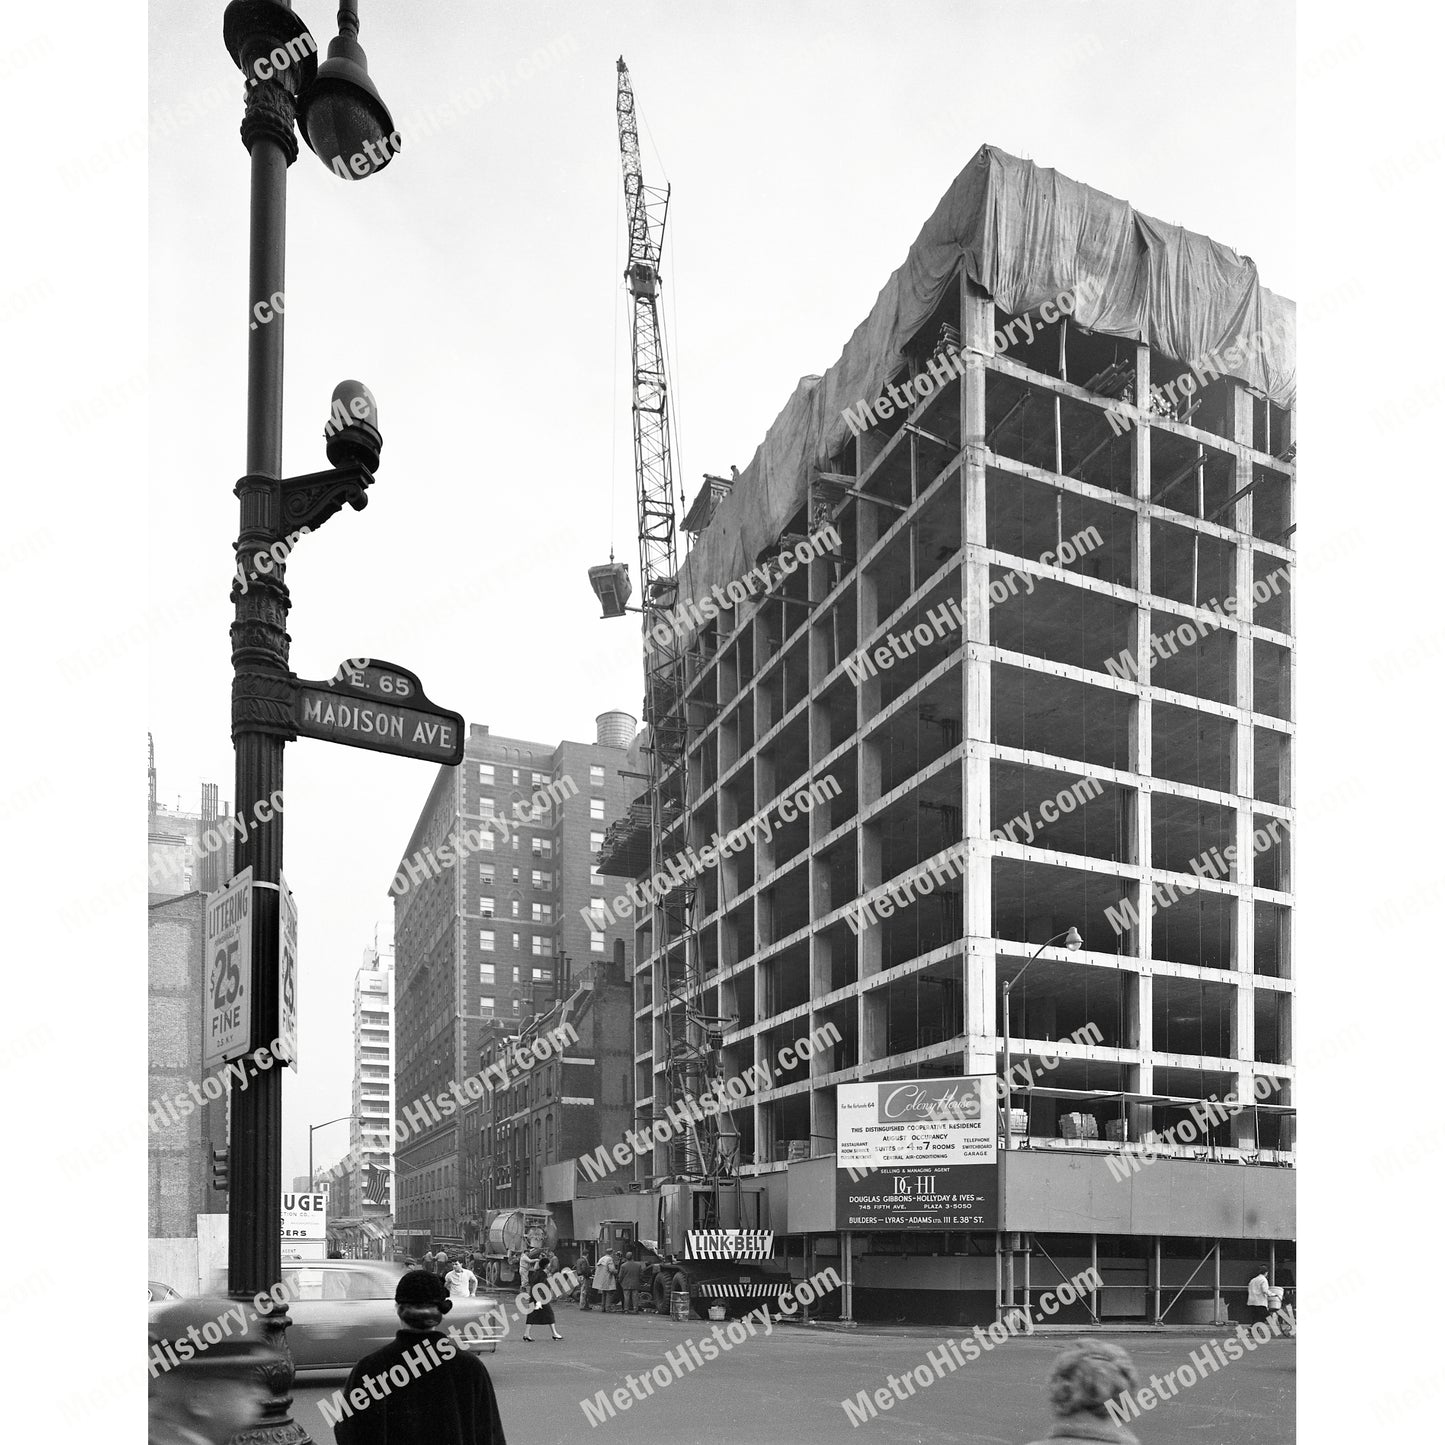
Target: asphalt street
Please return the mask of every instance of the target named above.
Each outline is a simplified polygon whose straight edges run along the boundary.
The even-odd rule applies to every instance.
[[[516,1325],[493,1356],[483,1356],[496,1386],[509,1445],[570,1445],[574,1442],[684,1442],[699,1445],[800,1445],[847,1440],[889,1445],[957,1442],[961,1445],[1020,1445],[1046,1436],[1052,1422],[1043,1388],[1051,1363],[1070,1336],[1046,1335],[1010,1340],[861,1424],[854,1424],[839,1403],[922,1364],[943,1339],[969,1333],[921,1326],[846,1332],[794,1325],[777,1325],[770,1337],[760,1333],[641,1399],[599,1424],[590,1422],[580,1402],[614,1390],[657,1366],[686,1339],[712,1339],[708,1322],[581,1312],[569,1305],[556,1309],[563,1341],[552,1342],[545,1327],[534,1327],[534,1343],[523,1343]],[[1295,1341],[1276,1339],[1146,1411],[1130,1425],[1144,1445],[1284,1445],[1294,1441]],[[1143,1384],[1184,1364],[1209,1336],[1122,1334],[1111,1336],[1131,1352]],[[309,1377],[297,1384],[295,1415],[318,1445],[333,1445],[333,1432],[320,1417],[316,1402],[341,1385],[344,1377]]]

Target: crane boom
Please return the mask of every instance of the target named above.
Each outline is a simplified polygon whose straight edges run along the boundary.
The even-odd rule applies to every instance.
[[[632,84],[624,60],[619,56],[616,106],[629,236],[626,278],[632,302],[632,413],[637,492],[645,677],[644,718],[649,728],[650,872],[667,877],[667,855],[683,853],[689,822],[687,770],[684,757],[687,739],[683,648],[664,622],[677,596],[677,538],[667,380],[659,305],[660,263],[671,188],[647,187],[642,176]],[[662,1064],[668,1098],[653,1100],[654,1118],[685,1098],[702,1096],[718,1055],[708,1045],[718,1037],[707,1016],[693,919],[695,884],[689,879],[660,898],[653,911],[654,996],[662,1001]],[[692,1123],[683,1139],[675,1143],[664,1176],[716,1179],[723,1167],[717,1122],[710,1118]]]

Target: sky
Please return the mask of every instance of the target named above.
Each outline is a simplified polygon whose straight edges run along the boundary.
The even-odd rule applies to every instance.
[[[1429,7],[1316,0],[1296,11],[1281,0],[1018,0],[1014,3],[533,3],[367,0],[360,37],[404,138],[401,156],[376,178],[344,183],[304,151],[289,173],[286,469],[294,475],[325,466],[320,434],[333,385],[356,376],[376,393],[387,445],[366,512],[340,514],[299,547],[289,571],[293,669],[323,678],[349,655],[381,656],[416,671],[435,701],[501,733],[590,739],[596,712],[639,704],[641,643],[632,622],[602,624],[584,576],[612,548],[635,565],[614,60],[626,56],[639,102],[646,178],[674,185],[665,270],[679,479],[690,498],[702,474],[745,465],[800,377],[830,366],[956,173],[990,142],[1248,253],[1268,287],[1300,301],[1297,956],[1300,1098],[1329,1106],[1305,1135],[1300,1234],[1331,1276],[1315,1297],[1382,1423],[1439,1394],[1429,1337],[1354,1328],[1379,1314],[1378,1276],[1432,1220],[1439,1191],[1411,1178],[1440,1137],[1377,1123],[1431,1110],[1435,1049],[1412,1046],[1406,1021],[1436,1017],[1441,895],[1438,692],[1441,381],[1434,314],[1445,128],[1436,104],[1445,15]],[[0,1053],[19,1187],[7,1199],[34,1240],[37,1197],[52,1241],[98,1240],[118,1278],[144,1269],[146,862],[139,822],[147,731],[155,735],[161,798],[193,805],[205,780],[232,797],[227,633],[236,478],[244,468],[246,170],[239,77],[221,46],[219,0],[75,0],[63,30],[44,7],[16,11],[0,44],[0,81],[17,118],[6,131],[7,257],[0,274],[8,464],[0,542],[10,751],[0,801],[11,954]],[[301,1068],[286,1082],[286,1175],[305,1169],[305,1126],[349,1107],[351,982],[434,771],[419,763],[303,740],[287,748],[286,872],[301,913]],[[1301,1400],[1337,1399],[1331,1350],[1302,1355]],[[1382,1260],[1341,1260],[1342,1218],[1388,1241]],[[301,12],[324,45],[334,12],[306,3]],[[345,1147],[341,1127],[317,1137],[323,1164]]]
[[[1251,254],[1270,288],[1291,295],[1294,279],[1292,87],[1278,83],[1294,42],[1288,9],[1253,15],[1249,48],[1229,36],[1251,7],[1150,7],[1126,30],[1104,23],[1105,5],[910,5],[905,21],[871,4],[426,6],[370,4],[361,9],[361,42],[402,137],[400,156],[379,175],[351,183],[326,170],[306,148],[288,174],[285,468],[291,476],[326,466],[320,435],[334,383],[355,376],[375,392],[385,446],[365,512],[344,512],[299,545],[290,564],[292,667],[302,677],[328,677],[345,656],[383,657],[417,672],[432,700],[511,736],[592,740],[597,712],[640,709],[640,642],[635,622],[602,622],[585,574],[614,551],[637,571],[615,59],[626,57],[637,99],[645,181],[673,185],[663,283],[670,331],[676,472],[689,499],[705,473],[744,466],[801,377],[829,367],[953,179],[984,142],[1034,160]],[[239,86],[210,6],[162,0],[151,14],[150,282],[151,468],[151,605],[173,616],[150,650],[148,711],[162,800],[193,807],[204,779],[233,794],[226,639],[234,478],[243,468],[247,158],[237,136]],[[286,750],[286,875],[300,908],[301,1061],[286,1094],[286,1177],[305,1169],[306,1125],[349,1108],[352,979],[434,772],[421,763],[301,739]],[[1173,104],[1180,77],[1209,68],[1219,76],[1208,101],[1255,135],[1258,163],[1241,180],[1232,148],[1201,143],[1201,114]],[[345,1127],[316,1135],[318,1167],[346,1152]],[[325,44],[330,13],[298,10]]]

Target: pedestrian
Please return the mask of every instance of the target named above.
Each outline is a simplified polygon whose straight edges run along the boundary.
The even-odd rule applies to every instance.
[[[194,1298],[175,1302],[157,1310],[149,1325],[148,1439],[151,1445],[225,1445],[236,1435],[261,1425],[270,1393],[264,1372],[269,1368],[283,1369],[286,1358],[263,1336],[264,1322],[254,1316],[233,1333],[234,1302],[224,1299]],[[226,1336],[212,1344],[197,1335],[225,1320]]]
[[[459,1258],[445,1277],[445,1281],[451,1298],[468,1298],[477,1292],[477,1280],[475,1275]]]
[[[439,1249],[436,1254],[435,1259],[435,1272],[440,1276],[445,1276],[448,1271],[448,1255],[444,1249]]]
[[[1131,1359],[1121,1347],[1105,1340],[1081,1339],[1057,1357],[1048,1382],[1049,1401],[1058,1420],[1045,1440],[1036,1441],[1033,1445],[1083,1445],[1087,1442],[1113,1442],[1117,1445],[1139,1445],[1138,1437],[1126,1428],[1112,1422],[1106,1404],[1135,1387],[1138,1378]]]
[[[580,1254],[576,1269],[580,1280],[579,1293],[579,1299],[581,1310],[588,1311],[592,1310],[590,1285],[594,1269],[587,1252],[584,1248]]]
[[[423,1267],[429,1272],[435,1273],[435,1266],[436,1256],[430,1249],[422,1256]]]
[[[629,1252],[618,1273],[618,1283],[622,1296],[622,1309],[624,1313],[638,1313],[638,1298],[642,1283],[643,1269],[642,1262]]]
[[[594,1283],[601,1300],[602,1313],[610,1312],[611,1297],[616,1284],[616,1276],[613,1258],[610,1251],[603,1253],[596,1263],[594,1275]]]
[[[1254,1324],[1265,1321],[1270,1313],[1269,1301],[1270,1285],[1265,1268],[1262,1264],[1257,1274],[1249,1281],[1247,1300],[1248,1323]]]
[[[523,1294],[534,1294],[539,1302],[529,1301],[522,1336],[523,1341],[532,1343],[531,1328],[535,1323],[550,1326],[552,1339],[561,1341],[562,1337],[556,1328],[555,1315],[550,1301],[549,1276],[554,1267],[554,1261],[541,1249],[530,1246],[521,1258],[520,1265]]]
[[[337,1421],[334,1428],[336,1445],[506,1445],[495,1392],[486,1368],[476,1356],[439,1331],[442,1318],[453,1308],[443,1280],[433,1274],[415,1270],[399,1279],[394,1296],[401,1327],[392,1343],[364,1357],[350,1372],[344,1394],[348,1400],[358,1390],[367,1401]]]

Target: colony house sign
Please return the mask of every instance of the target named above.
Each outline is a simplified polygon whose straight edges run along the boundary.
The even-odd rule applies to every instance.
[[[465,724],[460,714],[434,706],[427,698],[416,675],[393,664],[367,659],[362,665],[344,664],[332,679],[323,683],[294,678],[293,721],[298,735],[449,765],[459,764],[464,756]]]

